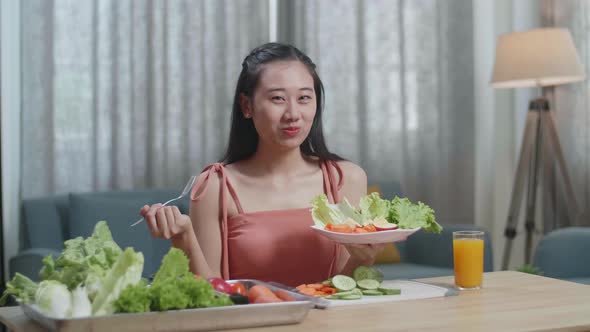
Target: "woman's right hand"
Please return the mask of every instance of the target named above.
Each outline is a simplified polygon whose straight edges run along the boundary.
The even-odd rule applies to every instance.
[[[190,217],[184,214],[182,214],[176,206],[162,206],[162,204],[155,204],[151,206],[146,205],[140,209],[140,213],[145,219],[153,237],[167,239],[171,239],[182,236],[192,229],[192,225]]]

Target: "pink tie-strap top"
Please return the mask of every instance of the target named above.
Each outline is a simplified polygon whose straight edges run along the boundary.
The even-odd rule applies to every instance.
[[[191,198],[192,202],[198,202],[207,190],[209,179],[214,173],[221,173],[220,188],[220,222],[222,246],[221,275],[225,279],[255,279],[265,281],[273,281],[292,286],[324,280],[334,275],[340,248],[337,244],[313,231],[310,227],[314,224],[311,215],[310,208],[248,212],[244,212],[235,191],[228,178],[223,163],[215,163],[206,167],[201,173],[207,173],[192,187]],[[331,203],[340,202],[339,191],[343,183],[342,171],[335,161],[325,161],[320,163],[323,176],[324,191]],[[227,191],[234,200],[239,214],[227,218]],[[334,170],[338,173],[340,182],[336,183]],[[199,196],[194,195],[204,186]]]

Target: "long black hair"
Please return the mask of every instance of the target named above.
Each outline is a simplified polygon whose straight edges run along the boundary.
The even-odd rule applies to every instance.
[[[292,45],[277,43],[267,43],[252,50],[242,63],[242,69],[238,79],[233,102],[231,126],[228,146],[222,161],[227,164],[246,159],[252,156],[256,151],[259,137],[252,120],[244,117],[240,104],[240,94],[252,98],[260,76],[262,65],[275,61],[297,60],[304,64],[313,78],[317,104],[315,116],[309,134],[300,147],[304,155],[317,157],[321,160],[344,160],[328,150],[323,133],[322,118],[324,90],[323,85],[316,71],[316,66],[308,56]]]

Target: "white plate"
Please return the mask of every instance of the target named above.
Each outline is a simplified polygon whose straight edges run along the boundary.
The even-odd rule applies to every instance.
[[[421,228],[405,229],[400,229],[384,231],[380,231],[367,233],[344,233],[328,231],[321,228],[315,225],[310,227],[315,231],[323,235],[336,242],[346,244],[372,244],[404,241],[407,237],[420,229]]]

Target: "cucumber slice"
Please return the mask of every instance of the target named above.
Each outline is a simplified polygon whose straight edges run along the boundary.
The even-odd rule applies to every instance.
[[[353,277],[355,281],[366,279],[372,279],[382,283],[383,280],[383,273],[376,268],[375,267],[363,266],[358,266],[353,272]]]
[[[351,291],[354,294],[358,295],[362,295],[362,290],[358,288],[356,288]]]
[[[347,291],[345,292],[340,292],[330,295],[330,297],[337,298],[341,298],[339,297],[350,295],[354,295],[358,293],[351,291]]]
[[[352,295],[356,296],[360,296],[362,295],[362,291],[360,289],[356,288],[355,288],[350,291],[340,292],[339,292],[326,297],[326,298],[331,299],[340,299],[347,296],[352,296]]]
[[[379,291],[380,290],[372,289],[367,289],[369,290],[364,290],[362,291],[363,295],[374,296],[384,295],[385,294]]]
[[[338,299],[347,300],[354,300],[361,299],[362,295],[351,294],[353,295],[348,295],[340,298]]]
[[[362,289],[367,290],[374,290],[380,287],[380,282],[377,281],[372,279],[363,279],[357,281],[357,285]]]
[[[382,288],[378,288],[378,291],[382,292],[385,295],[399,295],[401,294],[401,290],[399,289],[394,289]]]
[[[332,278],[332,282],[333,286],[339,290],[344,291],[349,291],[355,288],[356,284],[355,280],[347,276],[343,275],[337,275]]]

